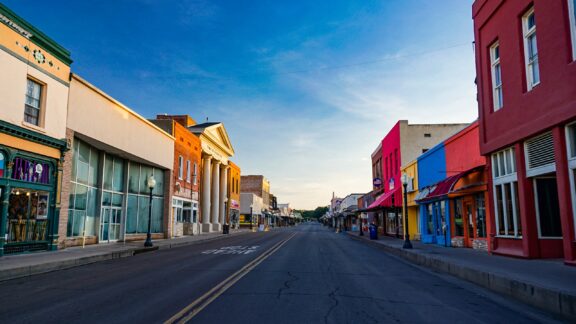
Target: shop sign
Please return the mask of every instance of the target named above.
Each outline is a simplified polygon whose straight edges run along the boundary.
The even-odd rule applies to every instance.
[[[16,157],[13,162],[12,178],[16,180],[24,181],[28,182],[44,184],[49,184],[50,182],[49,164],[37,162],[22,158]]]
[[[237,201],[233,199],[231,201],[231,208],[238,209],[240,208],[240,206],[238,202],[239,201]]]
[[[377,177],[378,178],[374,178],[373,181],[373,185],[374,187],[378,187],[382,186],[382,179]]]
[[[394,178],[390,178],[389,183],[388,181],[388,186],[389,186],[388,190],[393,190],[395,187],[395,183]]]

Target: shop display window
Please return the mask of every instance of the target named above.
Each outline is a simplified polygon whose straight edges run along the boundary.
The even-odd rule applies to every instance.
[[[7,221],[7,243],[16,242],[46,241],[46,226],[48,221],[49,199],[49,192],[25,190],[27,189],[16,188],[11,191],[9,198],[9,205]]]

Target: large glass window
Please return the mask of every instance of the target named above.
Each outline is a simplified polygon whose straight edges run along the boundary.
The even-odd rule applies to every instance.
[[[106,154],[104,165],[103,188],[111,191],[122,192],[124,188],[123,180],[124,176],[124,161],[121,159],[108,154]]]
[[[77,139],[74,139],[72,158],[72,175],[70,189],[67,234],[68,237],[90,236],[96,236],[96,230],[95,225],[98,214],[98,209],[97,190],[96,186],[98,175],[98,160],[99,154],[96,149]]]
[[[155,233],[160,233],[163,229],[164,174],[164,171],[159,169],[143,165],[133,162],[129,162],[128,170],[129,192],[127,204],[126,233],[130,234],[143,233],[147,232],[149,214],[150,198],[150,194],[147,182],[149,176],[153,175],[156,181],[156,185],[153,190],[152,213],[151,231]]]
[[[25,104],[24,121],[31,124],[39,126],[40,122],[41,99],[43,86],[39,83],[30,79],[27,79],[27,87],[25,99]]]
[[[35,191],[19,188],[14,188],[9,195],[9,204],[8,213],[5,225],[6,231],[6,239],[7,243],[16,242],[46,241],[49,207],[49,203],[50,197],[48,192]]]
[[[464,236],[463,214],[462,213],[462,200],[460,199],[455,199],[454,202],[455,211],[454,220],[454,236]]]
[[[432,234],[434,233],[433,216],[433,204],[431,203],[429,204],[427,204],[426,209],[426,234]]]
[[[522,235],[522,230],[518,200],[518,193],[517,178],[515,158],[515,149],[511,147],[493,154],[492,159],[493,182],[494,184],[493,188],[495,205],[496,231],[498,236],[519,237]]]
[[[490,49],[491,65],[492,80],[493,96],[494,105],[493,110],[496,111],[503,107],[503,103],[502,84],[501,73],[500,56],[499,43],[495,43]]]
[[[525,59],[528,91],[529,91],[540,82],[538,55],[536,35],[536,24],[534,10],[532,7],[523,17],[523,31],[524,41]]]

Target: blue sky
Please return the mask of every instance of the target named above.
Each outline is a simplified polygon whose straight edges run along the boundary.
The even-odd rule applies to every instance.
[[[271,181],[271,190],[282,203],[290,202],[295,208],[314,208],[328,203],[333,191],[340,196],[355,192],[368,192],[371,188],[371,154],[385,134],[398,119],[407,119],[412,123],[472,122],[477,115],[471,10],[472,0],[333,0],[329,1],[279,0],[220,0],[25,1],[12,0],[5,4],[72,52],[73,71],[149,119],[159,113],[188,114],[199,121],[223,121],[237,153],[233,160],[240,165],[243,174],[263,174]]]

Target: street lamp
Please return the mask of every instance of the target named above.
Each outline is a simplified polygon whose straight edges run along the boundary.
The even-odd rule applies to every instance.
[[[153,175],[150,175],[147,180],[147,185],[150,190],[149,209],[149,216],[148,223],[147,236],[146,240],[144,244],[145,247],[152,247],[153,245],[151,238],[151,226],[152,206],[152,200],[153,190],[156,184],[156,180],[155,180]]]
[[[403,185],[404,195],[404,206],[405,228],[405,238],[403,246],[404,249],[411,249],[413,248],[409,238],[409,234],[408,217],[407,193],[408,177],[406,173],[403,173],[401,177],[401,181]]]
[[[254,230],[253,229],[253,206],[251,203],[250,208],[250,231]]]

